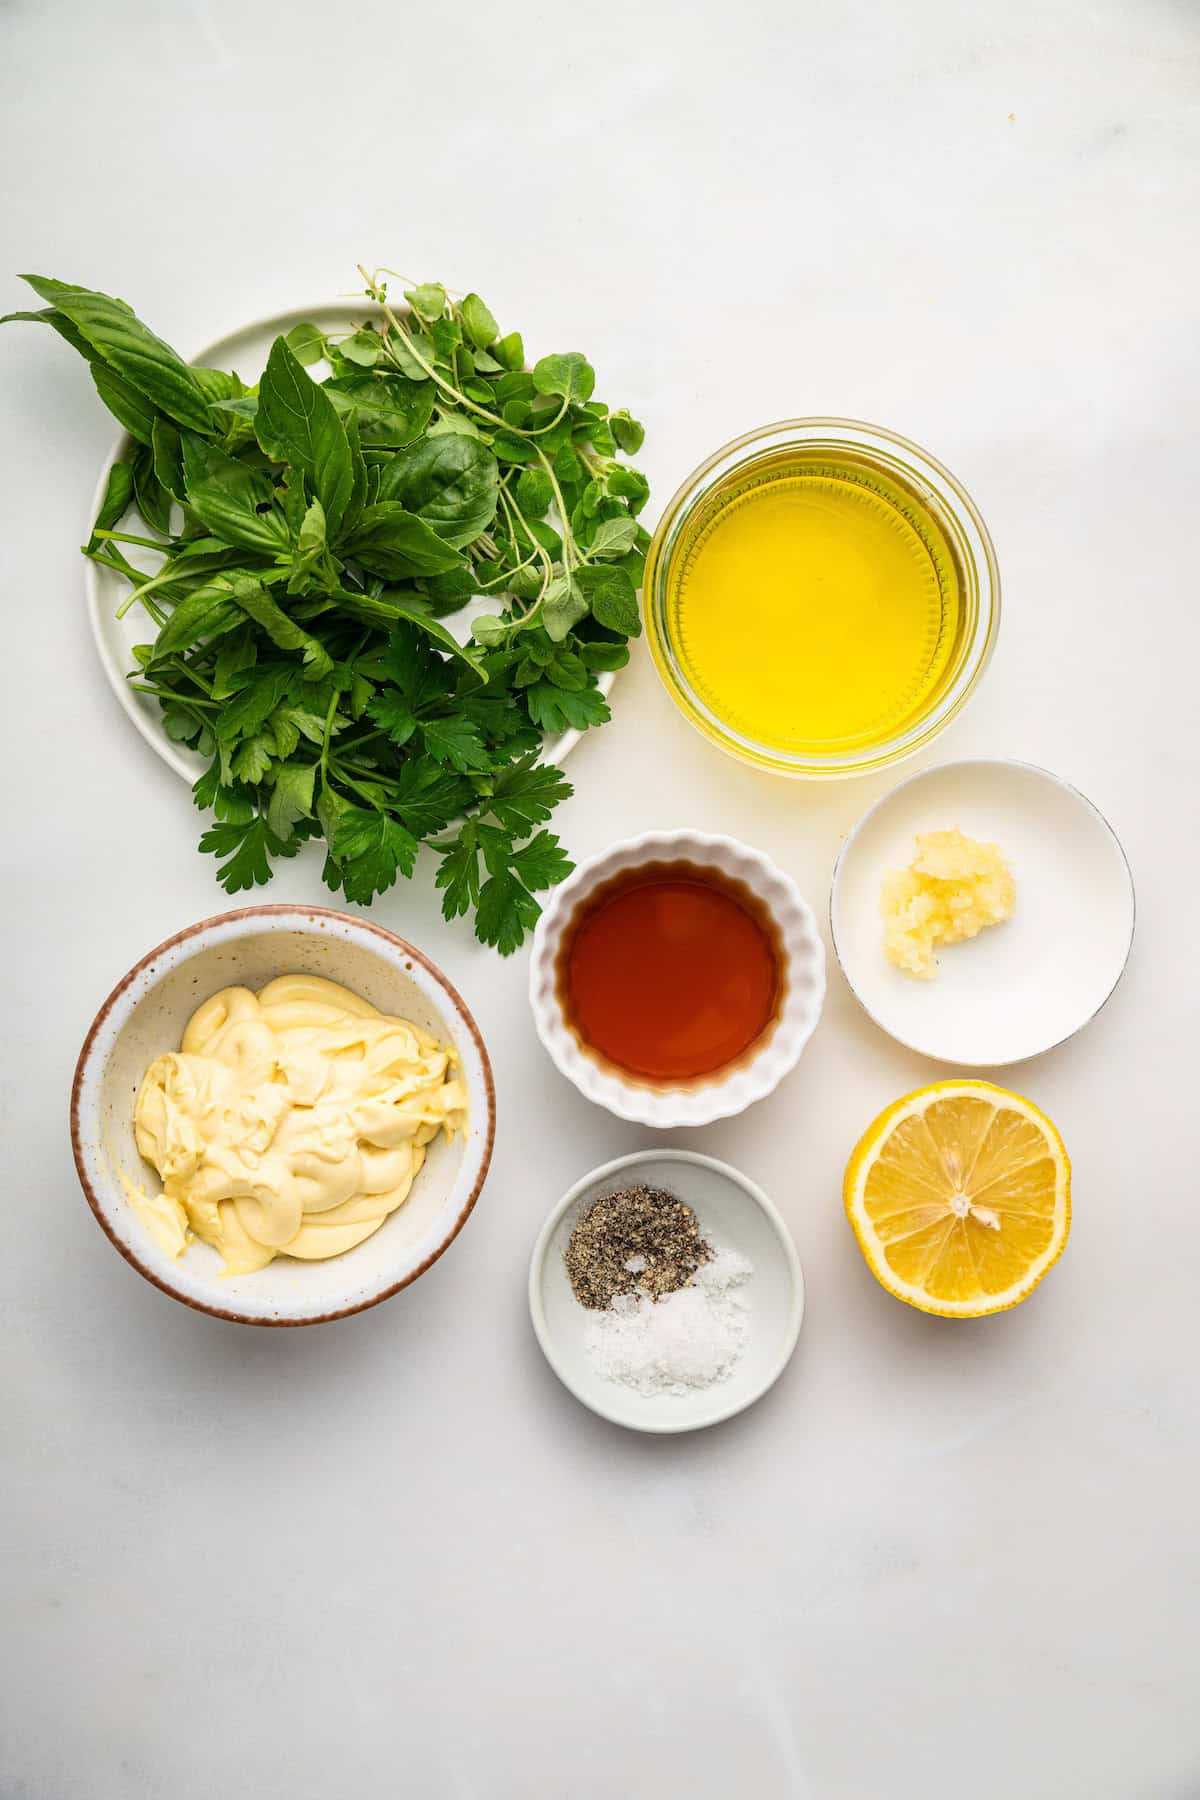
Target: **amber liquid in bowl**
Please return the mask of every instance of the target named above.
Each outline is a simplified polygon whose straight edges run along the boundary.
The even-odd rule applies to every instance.
[[[625,1076],[651,1085],[676,1086],[706,1078],[741,1061],[766,1037],[779,1016],[785,988],[782,947],[773,919],[747,886],[711,867],[678,861],[650,863],[621,873],[601,884],[579,904],[565,931],[556,966],[558,998],[565,1019],[584,1051]]]

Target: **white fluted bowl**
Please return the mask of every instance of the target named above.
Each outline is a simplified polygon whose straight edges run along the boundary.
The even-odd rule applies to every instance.
[[[618,843],[579,868],[555,891],[535,931],[530,974],[530,997],[537,1033],[558,1069],[589,1099],[623,1118],[662,1129],[701,1125],[738,1114],[770,1093],[797,1062],[819,1020],[825,992],[825,956],[815,917],[793,881],[765,856],[732,838],[687,831],[649,833]],[[710,1078],[677,1085],[642,1083],[598,1062],[583,1048],[564,1015],[557,991],[556,966],[566,929],[577,909],[597,887],[621,873],[650,863],[680,861],[711,867],[746,885],[768,910],[778,930],[783,960],[784,996],[781,1014],[758,1048],[725,1071],[718,1071]]]

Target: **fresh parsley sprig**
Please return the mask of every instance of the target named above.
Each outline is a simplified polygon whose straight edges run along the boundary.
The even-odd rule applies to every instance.
[[[546,356],[527,370],[521,335],[504,334],[477,293],[454,298],[439,283],[411,286],[394,302],[384,272],[361,270],[366,308],[357,328],[333,336],[305,323],[275,341],[259,385],[187,364],[116,298],[43,277],[25,276],[45,307],[8,316],[47,323],[85,358],[100,396],[134,442],[114,467],[85,554],[122,576],[153,630],[129,679],[161,704],[165,731],[209,759],[193,795],[215,817],[199,845],[218,859],[218,878],[230,894],[268,882],[274,862],[323,836],[326,884],[360,905],[413,872],[423,843],[433,848],[445,918],[473,914],[477,936],[508,954],[519,946],[540,912],[537,896],[573,867],[546,821],[571,788],[557,768],[537,762],[544,736],[604,723],[610,715],[597,677],[623,665],[640,626],[636,595],[649,537],[637,519],[649,496],[644,476],[621,459],[643,443],[638,421],[593,399],[595,372],[580,353]],[[465,646],[440,621],[483,597]],[[153,575],[131,564],[125,544],[162,552]]]

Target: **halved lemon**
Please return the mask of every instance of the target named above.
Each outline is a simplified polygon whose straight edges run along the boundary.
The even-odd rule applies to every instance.
[[[877,1279],[892,1295],[924,1311],[951,1317],[978,1317],[1010,1308],[1026,1298],[1063,1251],[1070,1227],[1070,1164],[1063,1142],[1052,1122],[1030,1100],[983,1081],[950,1079],[919,1090],[895,1102],[872,1123],[852,1153],[843,1183],[846,1211],[865,1259]]]

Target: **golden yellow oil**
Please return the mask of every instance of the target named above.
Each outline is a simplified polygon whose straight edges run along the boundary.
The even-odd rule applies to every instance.
[[[697,696],[724,725],[770,749],[813,754],[838,753],[883,743],[927,713],[952,676],[964,628],[963,586],[953,549],[939,520],[919,495],[875,464],[852,453],[799,450],[760,460],[716,485],[684,529],[667,573],[665,626],[683,674]]]

